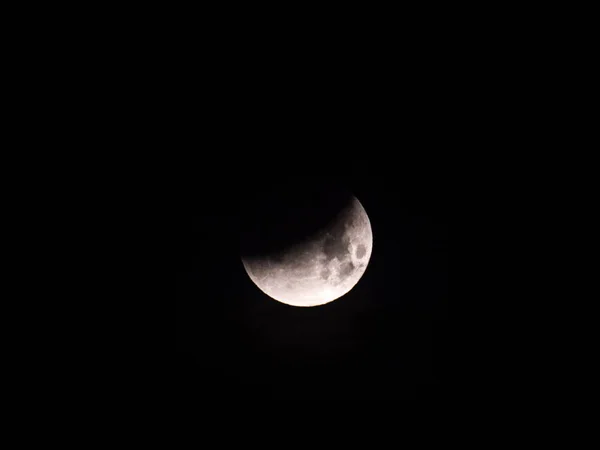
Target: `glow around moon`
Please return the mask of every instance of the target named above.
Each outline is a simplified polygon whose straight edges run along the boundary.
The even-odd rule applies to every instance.
[[[350,206],[343,211],[331,226],[300,244],[288,249],[277,257],[268,256],[250,259],[242,258],[243,265],[250,278],[260,290],[277,301],[290,305],[304,307],[323,305],[339,298],[349,292],[358,282],[364,274],[371,256],[373,245],[373,239],[370,221],[361,203],[353,196]]]

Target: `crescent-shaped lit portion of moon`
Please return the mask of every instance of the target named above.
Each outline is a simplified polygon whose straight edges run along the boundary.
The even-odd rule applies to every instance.
[[[322,305],[337,299],[349,292],[363,276],[371,257],[373,246],[373,237],[370,221],[364,208],[357,198],[353,197],[350,206],[339,215],[339,219],[328,228],[302,244],[290,249],[278,258],[264,257],[251,260],[242,258],[243,265],[250,278],[260,290],[275,300],[292,306],[307,307]]]

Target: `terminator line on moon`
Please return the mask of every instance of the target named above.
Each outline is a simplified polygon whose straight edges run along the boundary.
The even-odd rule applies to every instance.
[[[247,274],[260,290],[275,300],[293,306],[306,307],[322,305],[337,299],[349,292],[363,276],[371,257],[373,241],[371,225],[365,210],[356,197],[352,196],[349,205],[341,211],[331,225],[305,240],[287,249],[277,258],[270,256],[250,259],[242,257],[242,261]]]

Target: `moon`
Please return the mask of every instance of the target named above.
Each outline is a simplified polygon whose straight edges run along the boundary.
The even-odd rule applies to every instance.
[[[276,250],[272,248],[243,255],[241,259],[247,275],[260,290],[273,299],[285,304],[300,307],[312,307],[326,304],[346,295],[359,281],[365,272],[371,257],[373,246],[373,238],[370,220],[362,204],[354,195],[350,195],[340,204],[334,208],[328,203],[328,210],[318,201],[311,201],[303,207],[298,215],[290,214],[291,207],[287,206],[285,213],[289,220],[277,227],[266,230],[263,234],[282,235],[289,228],[294,229],[295,223],[303,223],[310,220],[312,216],[323,215],[323,210],[327,210],[327,220],[321,221],[308,232],[304,229],[300,238],[291,239],[283,244],[279,243]]]

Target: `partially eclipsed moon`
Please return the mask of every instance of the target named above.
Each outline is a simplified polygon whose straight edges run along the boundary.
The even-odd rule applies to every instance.
[[[246,272],[259,289],[273,299],[289,305],[305,307],[323,305],[339,298],[349,292],[358,282],[365,272],[371,256],[373,241],[371,225],[365,210],[356,197],[352,197],[350,202],[327,227],[275,256],[267,256],[249,258],[241,257]]]

